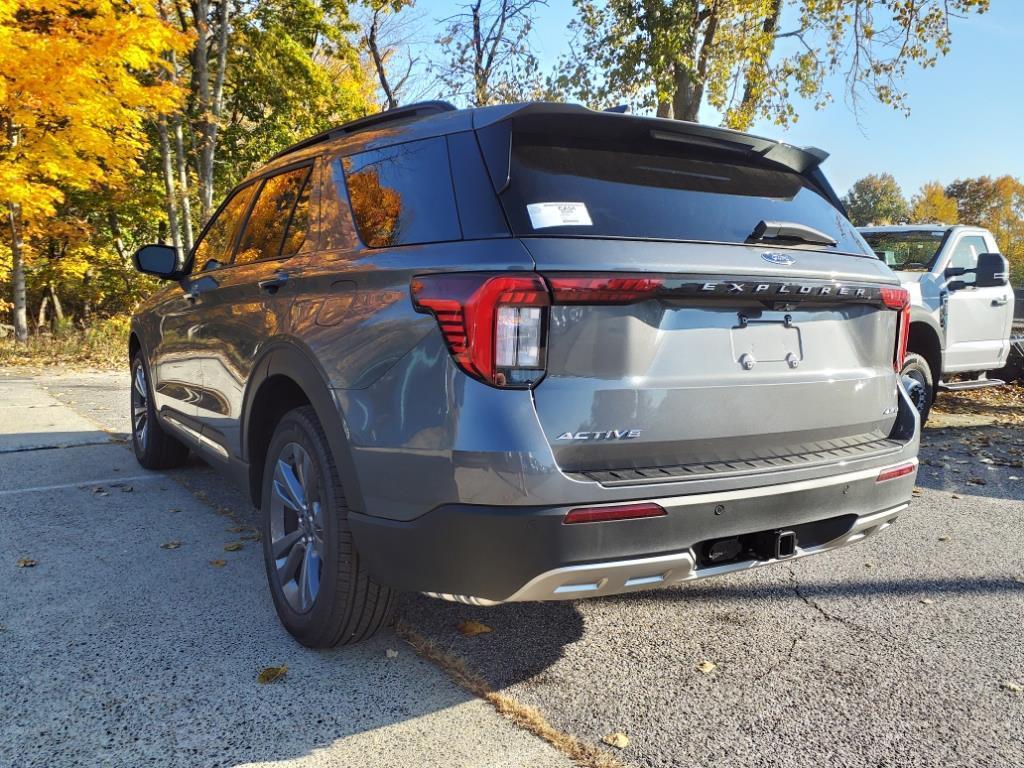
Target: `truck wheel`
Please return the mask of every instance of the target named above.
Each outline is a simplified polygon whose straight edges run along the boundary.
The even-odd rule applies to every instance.
[[[922,426],[926,421],[936,394],[932,373],[928,364],[924,357],[915,353],[908,353],[900,374],[905,388],[912,402],[919,412]]]
[[[284,627],[305,647],[325,648],[367,639],[389,622],[395,604],[392,590],[371,580],[361,564],[348,523],[348,508],[339,475],[325,433],[312,407],[304,406],[285,413],[275,430],[266,456],[262,488],[263,548],[268,581],[277,613]]]
[[[163,430],[157,418],[148,373],[148,366],[141,352],[137,352],[131,362],[131,388],[130,397],[132,424],[132,447],[137,460],[144,468],[154,470],[174,468],[183,465],[188,458],[189,448]]]

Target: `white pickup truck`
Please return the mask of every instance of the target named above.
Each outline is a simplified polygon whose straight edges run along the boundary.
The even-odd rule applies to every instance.
[[[908,352],[902,373],[903,381],[924,422],[938,390],[961,390],[1000,385],[1006,382],[987,374],[1005,366],[1011,350],[1011,330],[1014,313],[1014,292],[1010,286],[1007,260],[1000,254],[994,236],[984,228],[928,224],[860,228],[860,232],[878,256],[900,275],[902,285],[910,292],[911,306]]]

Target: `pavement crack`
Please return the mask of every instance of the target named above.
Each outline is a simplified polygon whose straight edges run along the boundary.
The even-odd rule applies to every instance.
[[[827,620],[839,623],[859,634],[863,634],[878,635],[875,631],[861,625],[847,618],[829,611],[823,607],[816,601],[805,594],[801,588],[798,578],[793,568],[788,568],[791,585],[796,596],[803,602],[810,607]]]

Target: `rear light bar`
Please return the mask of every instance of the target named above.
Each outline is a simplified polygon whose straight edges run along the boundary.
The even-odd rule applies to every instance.
[[[664,280],[660,278],[603,276],[599,277],[559,276],[548,276],[555,304],[627,304],[653,297],[664,285]]]
[[[915,471],[916,465],[913,461],[893,468],[882,470],[876,478],[877,483],[885,482],[891,480],[911,474]]]
[[[895,370],[898,374],[902,371],[906,356],[909,341],[910,319],[910,299],[909,292],[903,287],[881,287],[881,297],[885,306],[898,312],[898,329],[893,362]]]
[[[574,509],[567,513],[563,521],[564,524],[603,522],[666,516],[667,512],[664,508],[654,503],[638,503],[632,504],[598,507],[591,507]]]

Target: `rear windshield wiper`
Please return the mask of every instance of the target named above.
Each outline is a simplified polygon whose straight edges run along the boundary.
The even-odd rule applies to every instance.
[[[786,222],[761,220],[747,239],[747,242],[784,241],[792,241],[819,245],[836,246],[838,241],[828,235],[809,226],[794,222]]]

